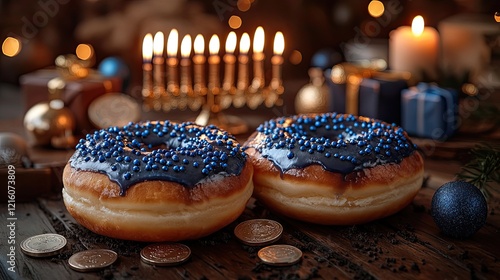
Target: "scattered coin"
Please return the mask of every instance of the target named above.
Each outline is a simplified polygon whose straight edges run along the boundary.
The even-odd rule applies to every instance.
[[[288,245],[272,245],[263,248],[258,251],[258,256],[261,261],[266,264],[276,266],[287,266],[292,265],[300,261],[302,257],[302,251],[294,246]]]
[[[235,227],[234,232],[235,236],[242,242],[247,245],[254,246],[263,246],[268,245],[276,241],[282,236],[283,228],[281,224],[275,221],[266,219],[253,219],[242,222]]]
[[[57,255],[65,246],[68,243],[65,237],[58,234],[48,233],[30,237],[21,242],[20,247],[22,252],[27,255],[35,257],[45,257]]]
[[[109,266],[115,262],[118,258],[117,253],[111,250],[103,249],[93,249],[89,250],[83,251],[76,253],[69,258],[68,263],[71,268],[75,270],[80,272],[84,272],[95,271]]]
[[[140,253],[142,261],[149,264],[159,266],[172,266],[184,263],[191,256],[191,251],[189,247],[183,244],[177,243],[158,243],[149,245],[142,249]]]

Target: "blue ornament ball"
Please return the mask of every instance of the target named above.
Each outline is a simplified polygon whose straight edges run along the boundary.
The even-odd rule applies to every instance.
[[[130,77],[130,72],[129,68],[125,62],[121,59],[117,57],[107,57],[100,62],[98,69],[101,74],[106,77],[118,77],[122,79],[122,90],[126,90],[125,89],[128,85]]]
[[[332,49],[320,49],[312,56],[311,63],[311,67],[317,67],[322,69],[326,69],[331,68],[342,61],[342,57],[339,53]]]
[[[469,183],[462,181],[454,181],[445,184],[438,188],[433,196],[431,206],[431,214],[436,224],[443,233],[449,236],[457,238],[468,238],[478,231],[486,222],[488,208],[486,200],[480,190],[475,186]]]

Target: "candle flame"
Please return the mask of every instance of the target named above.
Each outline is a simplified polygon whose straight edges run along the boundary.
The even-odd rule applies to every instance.
[[[168,56],[172,57],[176,57],[177,56],[178,46],[178,32],[176,29],[172,29],[169,34],[167,41],[167,52]]]
[[[249,50],[250,46],[250,38],[248,34],[249,33],[243,33],[240,42],[240,53],[243,54],[247,54]]]
[[[191,52],[191,47],[192,43],[191,36],[189,35],[185,35],[181,42],[181,55],[183,58],[187,58],[190,56]]]
[[[254,35],[253,48],[254,52],[257,53],[262,53],[264,48],[264,44],[265,38],[264,30],[260,25],[256,30]]]
[[[281,32],[277,32],[275,36],[274,43],[274,54],[277,55],[282,55],[284,50],[285,45],[283,33]]]
[[[237,41],[236,33],[233,31],[232,31],[228,34],[225,47],[226,53],[232,53],[234,52],[236,47]]]
[[[149,34],[146,34],[143,40],[142,50],[143,58],[146,61],[150,61],[152,57],[153,45],[153,39],[152,34],[148,33]]]
[[[194,52],[199,55],[203,55],[204,51],[204,47],[205,43],[204,38],[201,34],[198,34],[195,39],[194,42]]]
[[[423,33],[425,25],[424,24],[424,19],[422,16],[418,15],[413,19],[411,28],[413,33],[415,36],[419,36]]]
[[[209,42],[209,51],[211,55],[217,55],[219,51],[220,47],[220,44],[218,36],[214,34],[211,38]]]
[[[160,31],[155,34],[153,42],[153,47],[154,55],[157,56],[163,56],[164,42],[164,36],[163,32]]]

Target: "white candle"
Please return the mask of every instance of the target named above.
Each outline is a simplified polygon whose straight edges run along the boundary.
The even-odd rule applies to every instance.
[[[178,32],[176,29],[172,29],[168,37],[167,42],[167,60],[168,76],[167,91],[172,95],[178,95],[178,77],[177,73],[178,61],[177,57],[178,47]]]
[[[436,29],[429,27],[425,27],[423,17],[418,16],[413,19],[412,27],[404,26],[398,28],[390,33],[389,52],[389,66],[391,70],[402,71],[409,71],[412,75],[412,80],[416,82],[420,81],[425,77],[429,78],[433,80],[437,79],[437,73],[439,46],[439,35]]]
[[[153,89],[155,97],[159,98],[158,97],[164,94],[165,89],[164,84],[164,60],[163,56],[164,42],[164,36],[162,32],[157,32],[154,37],[153,44],[153,55],[154,53],[153,62],[154,88]]]
[[[199,33],[194,40],[194,51],[195,55],[193,56],[194,72],[194,92],[199,95],[205,95],[206,93],[205,87],[204,70],[205,63],[206,59],[204,53],[204,48],[205,44],[204,37]]]
[[[223,58],[225,65],[223,88],[224,91],[229,92],[233,88],[236,57],[235,57],[234,53],[237,43],[237,38],[235,32],[231,31],[228,35],[226,41],[225,49],[226,53]]]
[[[142,95],[145,97],[151,97],[153,92],[152,75],[152,66],[151,62],[153,53],[153,39],[152,34],[148,33],[144,38],[142,47],[143,65],[143,84]]]
[[[272,68],[272,79],[270,85],[271,89],[276,90],[278,90],[281,86],[281,66],[283,62],[283,56],[282,56],[284,49],[284,37],[282,33],[283,32],[277,32],[275,36],[273,50],[274,51],[274,55],[271,60]]]
[[[252,88],[254,92],[260,89],[264,86],[264,64],[263,66],[265,56],[263,52],[265,38],[264,29],[260,26],[256,29],[253,41],[253,56],[252,56],[254,63],[254,77],[252,83]]]

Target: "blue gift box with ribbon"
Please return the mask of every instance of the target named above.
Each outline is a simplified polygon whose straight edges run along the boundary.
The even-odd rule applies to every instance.
[[[456,130],[457,124],[458,102],[458,93],[454,90],[441,88],[435,85],[424,83],[420,83],[416,86],[402,91],[401,104],[402,127],[411,135],[419,137],[440,140],[444,140],[453,135]]]
[[[351,84],[347,79],[344,83],[334,82],[331,77],[331,70],[326,70],[325,74],[330,96],[331,103],[329,109],[334,112],[354,114],[377,119],[390,123],[400,124],[401,120],[401,92],[408,87],[406,80],[400,79],[397,75],[385,74],[381,72],[372,74],[374,77],[363,77],[359,76],[358,84]]]

